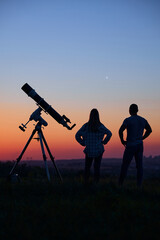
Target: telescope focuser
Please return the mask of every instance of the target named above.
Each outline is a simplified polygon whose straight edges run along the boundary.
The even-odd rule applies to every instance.
[[[70,119],[68,118],[64,115],[62,116],[65,121],[71,123]]]
[[[66,123],[71,123],[70,119],[68,118],[64,115],[63,114],[61,124],[69,130],[72,130],[76,125],[77,124],[73,124],[71,127]]]

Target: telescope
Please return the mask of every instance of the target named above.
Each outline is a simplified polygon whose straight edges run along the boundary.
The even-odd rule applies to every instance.
[[[50,182],[50,177],[49,170],[48,168],[46,159],[47,159],[45,152],[44,146],[45,146],[47,150],[53,164],[57,173],[61,180],[62,182],[62,178],[54,160],[54,158],[50,150],[46,140],[42,131],[42,126],[46,126],[49,124],[40,116],[42,111],[42,110],[47,113],[51,116],[60,124],[61,124],[69,130],[71,130],[75,127],[76,123],[71,126],[68,125],[68,123],[71,123],[70,119],[68,118],[64,115],[61,116],[57,111],[52,108],[52,106],[47,103],[44,99],[39,96],[36,92],[29,84],[25,83],[22,87],[21,89],[30,97],[37,103],[38,107],[31,115],[28,122],[24,125],[23,123],[19,128],[23,131],[25,131],[26,125],[27,125],[29,121],[33,120],[37,122],[37,123],[32,133],[17,160],[11,170],[9,174],[8,179],[12,179],[12,176],[18,176],[16,175],[12,175],[13,172],[16,167],[20,161],[29,144],[33,138],[35,134],[36,133],[38,134],[38,138],[34,138],[41,142],[40,143],[44,162],[48,179]]]
[[[30,97],[34,100],[41,109],[42,110],[46,113],[47,113],[52,117],[60,124],[61,124],[69,130],[71,130],[77,125],[75,124],[74,124],[71,126],[68,125],[68,123],[71,123],[70,119],[68,118],[64,115],[61,116],[57,111],[52,108],[52,106],[47,103],[43,98],[39,96],[36,92],[29,84],[25,83],[22,87],[21,89]],[[22,130],[23,132],[26,125],[24,125],[22,123],[22,127],[19,128]],[[38,110],[37,108],[36,112]],[[35,120],[34,117],[33,119]],[[30,120],[32,120],[31,118]]]

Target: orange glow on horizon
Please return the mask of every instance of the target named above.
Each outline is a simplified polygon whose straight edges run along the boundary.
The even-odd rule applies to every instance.
[[[49,147],[55,159],[73,159],[84,158],[83,147],[78,144],[75,139],[75,134],[78,130],[84,123],[88,121],[89,115],[89,110],[82,111],[82,109],[78,110],[72,109],[67,109],[64,113],[71,118],[72,123],[77,123],[76,127],[70,131],[65,128],[61,125],[57,123],[54,119],[44,113],[43,112],[42,117],[48,122],[48,126],[43,129],[43,132]],[[15,109],[9,105],[2,108],[3,115],[1,118],[1,141],[0,156],[0,160],[15,160],[19,155],[23,149],[31,134],[34,128],[34,122],[30,122],[25,132],[22,132],[18,127],[22,122],[25,123],[27,122],[30,115],[36,108],[34,105],[32,109],[30,106],[25,108],[25,112],[21,104],[19,104]],[[101,121],[105,126],[111,130],[113,135],[110,142],[105,147],[105,151],[103,156],[106,158],[121,158],[123,155],[124,148],[121,144],[119,139],[118,132],[120,126],[127,115],[121,114],[119,110],[113,112],[110,108],[106,113],[100,109],[100,117]],[[149,138],[144,141],[144,155],[148,156],[151,155],[160,155],[160,147],[159,138],[160,134],[159,125],[157,121],[157,112],[152,118],[148,120],[152,127],[153,132]],[[32,140],[27,149],[22,159],[42,159],[42,155],[41,150],[40,143],[35,140]],[[63,111],[64,109],[60,110]]]

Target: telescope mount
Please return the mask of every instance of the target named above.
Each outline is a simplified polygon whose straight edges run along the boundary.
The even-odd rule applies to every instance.
[[[47,158],[45,153],[44,144],[47,150],[51,160],[55,168],[56,172],[62,182],[63,180],[59,171],[55,163],[54,158],[49,148],[43,133],[42,131],[42,127],[43,123],[39,120],[34,129],[26,144],[18,158],[17,158],[15,163],[10,172],[8,178],[11,179],[12,175],[14,171],[14,170],[22,158],[22,157],[26,150],[29,144],[33,138],[36,132],[38,135],[38,139],[36,138],[38,140],[40,140],[40,144],[42,152],[44,162],[46,170],[46,172],[48,180],[48,181],[52,180],[50,179],[50,175],[47,163]],[[23,126],[25,126],[24,124]]]

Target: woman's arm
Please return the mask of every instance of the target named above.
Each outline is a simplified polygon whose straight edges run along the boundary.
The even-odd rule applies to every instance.
[[[107,135],[102,142],[104,145],[108,143],[111,138],[112,134],[112,132],[110,130],[103,126],[104,128],[104,134],[106,134]]]
[[[80,145],[85,146],[84,136],[86,129],[86,124],[84,124],[77,132],[75,136],[75,137],[77,141]]]

